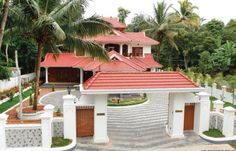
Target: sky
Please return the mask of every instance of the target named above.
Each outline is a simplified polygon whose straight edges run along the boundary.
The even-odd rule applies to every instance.
[[[142,13],[153,16],[153,4],[157,2],[157,1],[161,2],[163,0],[93,0],[89,2],[89,7],[87,8],[85,16],[88,17],[95,14],[106,17],[110,17],[111,16],[116,17],[118,13],[117,9],[121,6],[127,9],[131,12],[126,20],[126,24],[130,23],[135,14],[139,14]],[[194,11],[198,14],[205,19],[205,22],[210,20],[214,18],[217,19],[224,21],[224,23],[227,23],[232,18],[236,19],[236,0],[189,0],[196,6],[198,6],[198,10]],[[173,8],[178,8],[178,0],[164,0],[165,2],[169,4],[173,4]]]

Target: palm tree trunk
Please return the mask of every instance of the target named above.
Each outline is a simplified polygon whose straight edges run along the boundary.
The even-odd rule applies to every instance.
[[[5,0],[5,2],[3,6],[3,13],[1,17],[2,18],[0,24],[0,48],[1,50],[2,43],[4,32],[5,27],[7,20],[8,13],[9,7],[9,0]]]
[[[9,58],[8,57],[8,52],[9,44],[6,44],[5,52],[6,58],[6,62],[8,67]]]
[[[42,42],[41,44],[39,41],[38,45],[37,60],[36,59],[35,70],[35,75],[36,73],[35,77],[36,75],[35,80],[35,90],[34,94],[35,92],[34,99],[33,110],[37,110],[38,97],[39,93],[39,87],[40,71],[41,56],[43,48]]]
[[[184,61],[185,69],[188,69],[188,62],[186,57],[184,55]]]

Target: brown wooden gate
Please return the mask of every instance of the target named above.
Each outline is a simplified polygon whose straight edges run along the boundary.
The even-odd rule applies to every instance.
[[[189,105],[185,105],[184,121],[184,130],[193,130],[194,126],[194,104],[187,104]]]
[[[77,137],[80,137],[93,136],[94,132],[94,107],[88,106],[84,106],[82,107],[78,107],[76,111],[76,125],[77,133]]]

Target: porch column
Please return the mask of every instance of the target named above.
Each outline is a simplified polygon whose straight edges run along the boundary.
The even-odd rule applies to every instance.
[[[132,54],[132,46],[130,45],[128,45],[128,57],[131,52]]]
[[[66,95],[64,96],[63,97],[64,102],[63,105],[63,112],[64,128],[64,138],[71,139],[73,140],[76,139],[76,109],[75,104],[74,102],[76,97],[73,95]]]
[[[40,116],[41,120],[42,128],[42,147],[45,148],[50,148],[52,144],[52,118],[53,118],[51,114],[46,112]]]
[[[84,69],[80,68],[80,90],[84,89],[83,88],[83,70]]]
[[[199,97],[199,103],[197,103],[195,104],[194,121],[194,129],[195,133],[199,134],[205,131],[209,130],[209,126],[210,112],[210,101],[209,94],[205,92],[201,92],[196,95]]]
[[[168,134],[173,138],[183,138],[184,136],[183,132],[184,128],[184,116],[185,98],[185,94],[183,93],[170,93],[169,100],[169,109],[168,124],[167,128],[168,130]]]
[[[123,55],[122,52],[123,48],[122,50],[123,44],[120,44],[120,50],[119,50],[121,55]]]
[[[95,107],[94,112],[94,135],[93,137],[94,143],[105,143],[109,142],[109,139],[107,133],[107,95],[103,94],[99,94],[101,95],[95,95],[94,98],[94,103]]]
[[[5,150],[6,148],[6,141],[5,126],[7,121],[8,115],[7,115],[3,113],[4,114],[0,114],[0,150]]]
[[[45,71],[45,83],[48,83],[48,68],[46,66]]]
[[[230,137],[234,136],[234,122],[235,112],[236,110],[232,107],[229,106],[224,108],[224,112],[223,127],[223,133],[226,137]]]

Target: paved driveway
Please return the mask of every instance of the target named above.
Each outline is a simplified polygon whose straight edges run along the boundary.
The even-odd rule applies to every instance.
[[[165,126],[167,123],[168,110],[168,106],[163,104],[159,104],[155,101],[150,101],[144,104],[132,107],[121,108],[109,107],[108,110],[108,135],[111,141],[107,144],[92,144],[92,138],[79,138],[77,148],[78,150],[91,151],[125,151],[152,150],[168,148],[188,146],[197,145],[208,145],[209,143],[204,141],[200,137],[193,133],[185,133],[186,139],[172,139],[166,134],[165,130]],[[156,99],[167,99],[167,94],[162,94]]]

